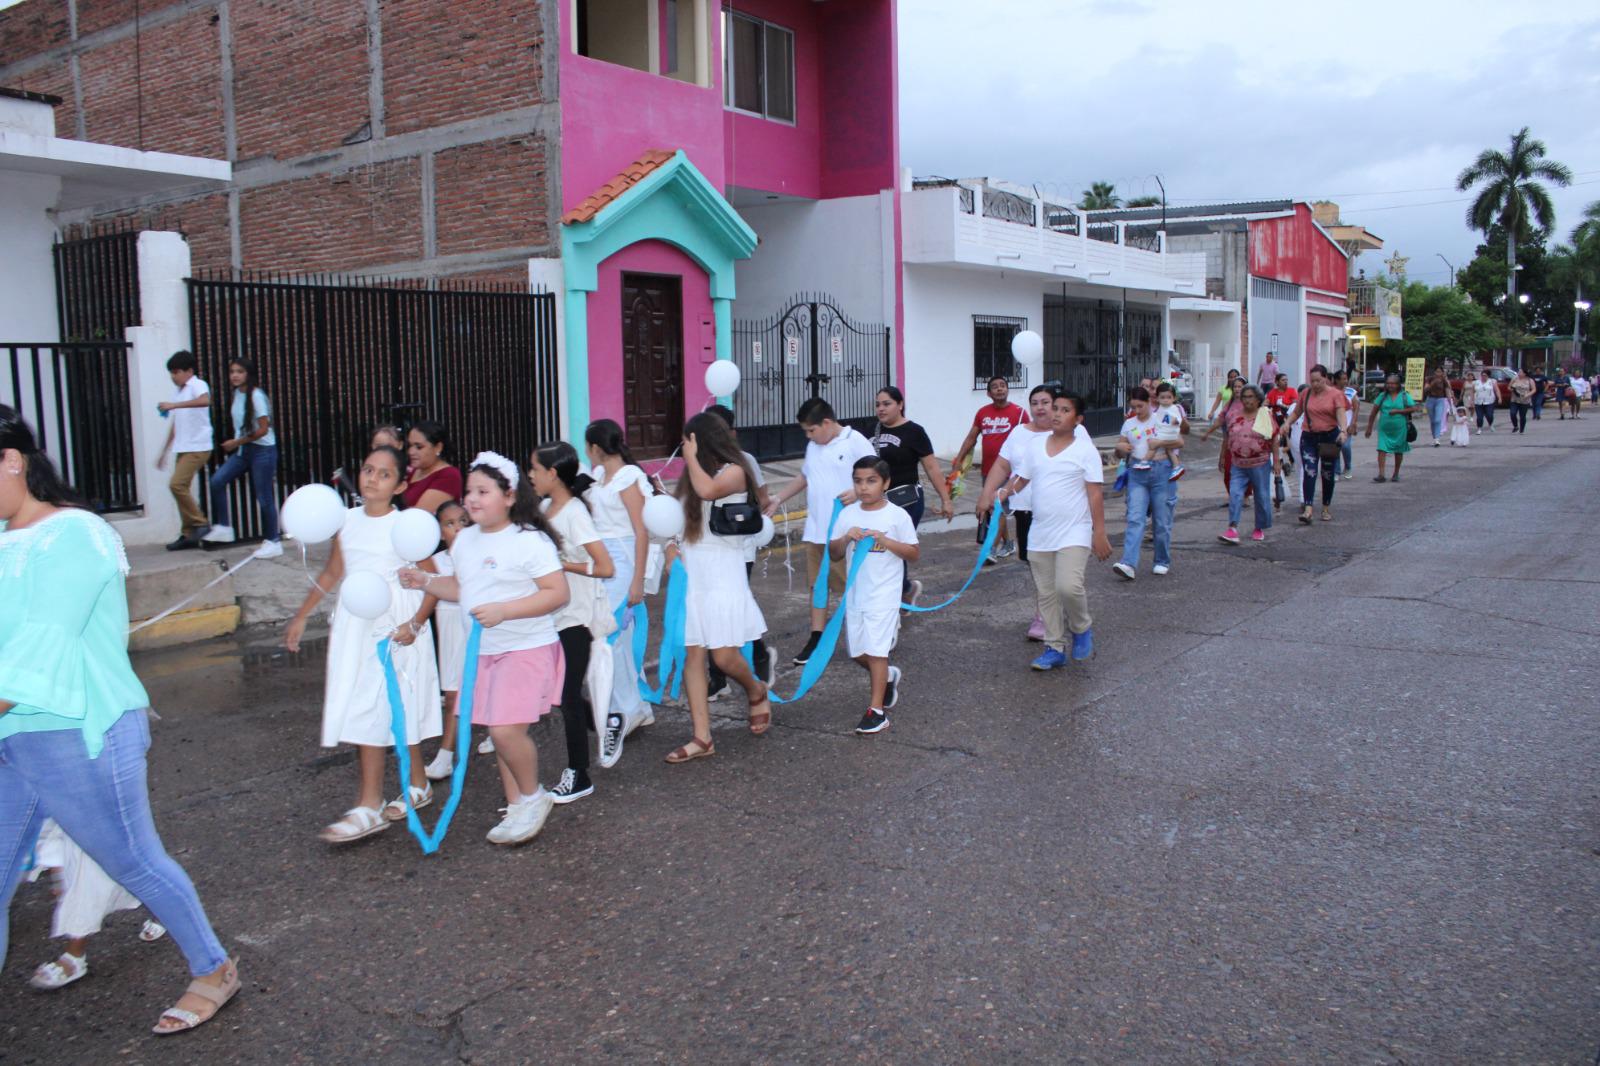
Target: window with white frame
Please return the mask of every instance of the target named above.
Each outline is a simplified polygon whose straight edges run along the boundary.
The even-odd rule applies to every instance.
[[[974,390],[987,390],[989,381],[996,376],[1005,377],[1011,385],[1022,385],[1024,381],[1022,368],[1012,355],[1011,344],[1016,334],[1027,328],[1028,320],[1024,318],[998,316],[974,315]]]
[[[779,121],[793,123],[795,119],[794,35],[792,31],[755,17],[723,8],[724,100],[726,107]]]

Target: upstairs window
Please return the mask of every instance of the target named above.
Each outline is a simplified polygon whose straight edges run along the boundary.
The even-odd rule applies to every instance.
[[[794,36],[791,30],[724,8],[724,95],[726,107],[774,120],[791,123],[795,120]]]
[[[706,0],[570,0],[573,51],[583,56],[694,84],[709,85],[705,36],[708,5]]]

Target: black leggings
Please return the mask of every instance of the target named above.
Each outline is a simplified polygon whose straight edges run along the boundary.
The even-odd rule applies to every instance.
[[[1031,510],[1014,510],[1012,514],[1016,527],[1016,540],[1019,558],[1023,563],[1028,561],[1028,536],[1031,525]]]
[[[1320,475],[1322,506],[1326,508],[1331,504],[1336,477],[1339,452],[1334,448],[1333,455],[1326,457],[1319,456],[1319,444],[1337,444],[1339,433],[1337,429],[1319,432],[1301,431],[1300,450],[1302,473],[1302,499],[1308,507],[1314,497],[1317,482]]]
[[[558,635],[565,660],[561,705],[566,742],[568,767],[586,775],[590,762],[588,735],[593,728],[590,702],[582,693],[590,657],[592,636],[587,626],[575,625],[561,630]]]
[[[1531,406],[1517,403],[1512,403],[1509,410],[1513,431],[1524,431],[1526,427]]]

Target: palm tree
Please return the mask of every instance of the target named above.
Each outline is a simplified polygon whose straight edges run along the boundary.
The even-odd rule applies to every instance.
[[[1079,207],[1085,210],[1104,210],[1117,208],[1123,205],[1120,197],[1116,196],[1114,182],[1093,182],[1090,189],[1083,191]]]
[[[1585,208],[1583,219],[1574,229],[1570,238],[1575,250],[1581,255],[1600,255],[1600,201],[1593,201]]]
[[[1524,127],[1511,136],[1509,154],[1487,148],[1457,176],[1457,190],[1464,191],[1481,184],[1467,211],[1468,227],[1483,232],[1487,238],[1492,226],[1498,223],[1505,232],[1507,245],[1507,309],[1514,305],[1516,296],[1516,248],[1518,237],[1531,235],[1530,218],[1540,229],[1548,231],[1554,226],[1554,208],[1541,179],[1562,188],[1572,183],[1572,172],[1565,165],[1546,159],[1546,145],[1541,141],[1530,137],[1528,128]]]
[[[1127,200],[1124,206],[1128,208],[1140,208],[1161,206],[1162,202],[1162,197],[1154,195],[1145,195]]]

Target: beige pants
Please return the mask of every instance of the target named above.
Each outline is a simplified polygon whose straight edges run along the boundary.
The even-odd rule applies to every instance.
[[[1045,644],[1065,654],[1067,633],[1078,634],[1090,629],[1092,622],[1088,607],[1085,583],[1085,571],[1090,552],[1089,548],[1074,546],[1051,552],[1030,548],[1028,560],[1036,587],[1039,612],[1045,623]],[[1064,631],[1063,615],[1067,624]]]
[[[202,472],[211,452],[183,452],[175,456],[169,489],[179,509],[181,517],[181,530],[184,535],[190,535],[206,529],[209,524],[205,515],[200,509],[192,493],[192,484],[195,477]]]

